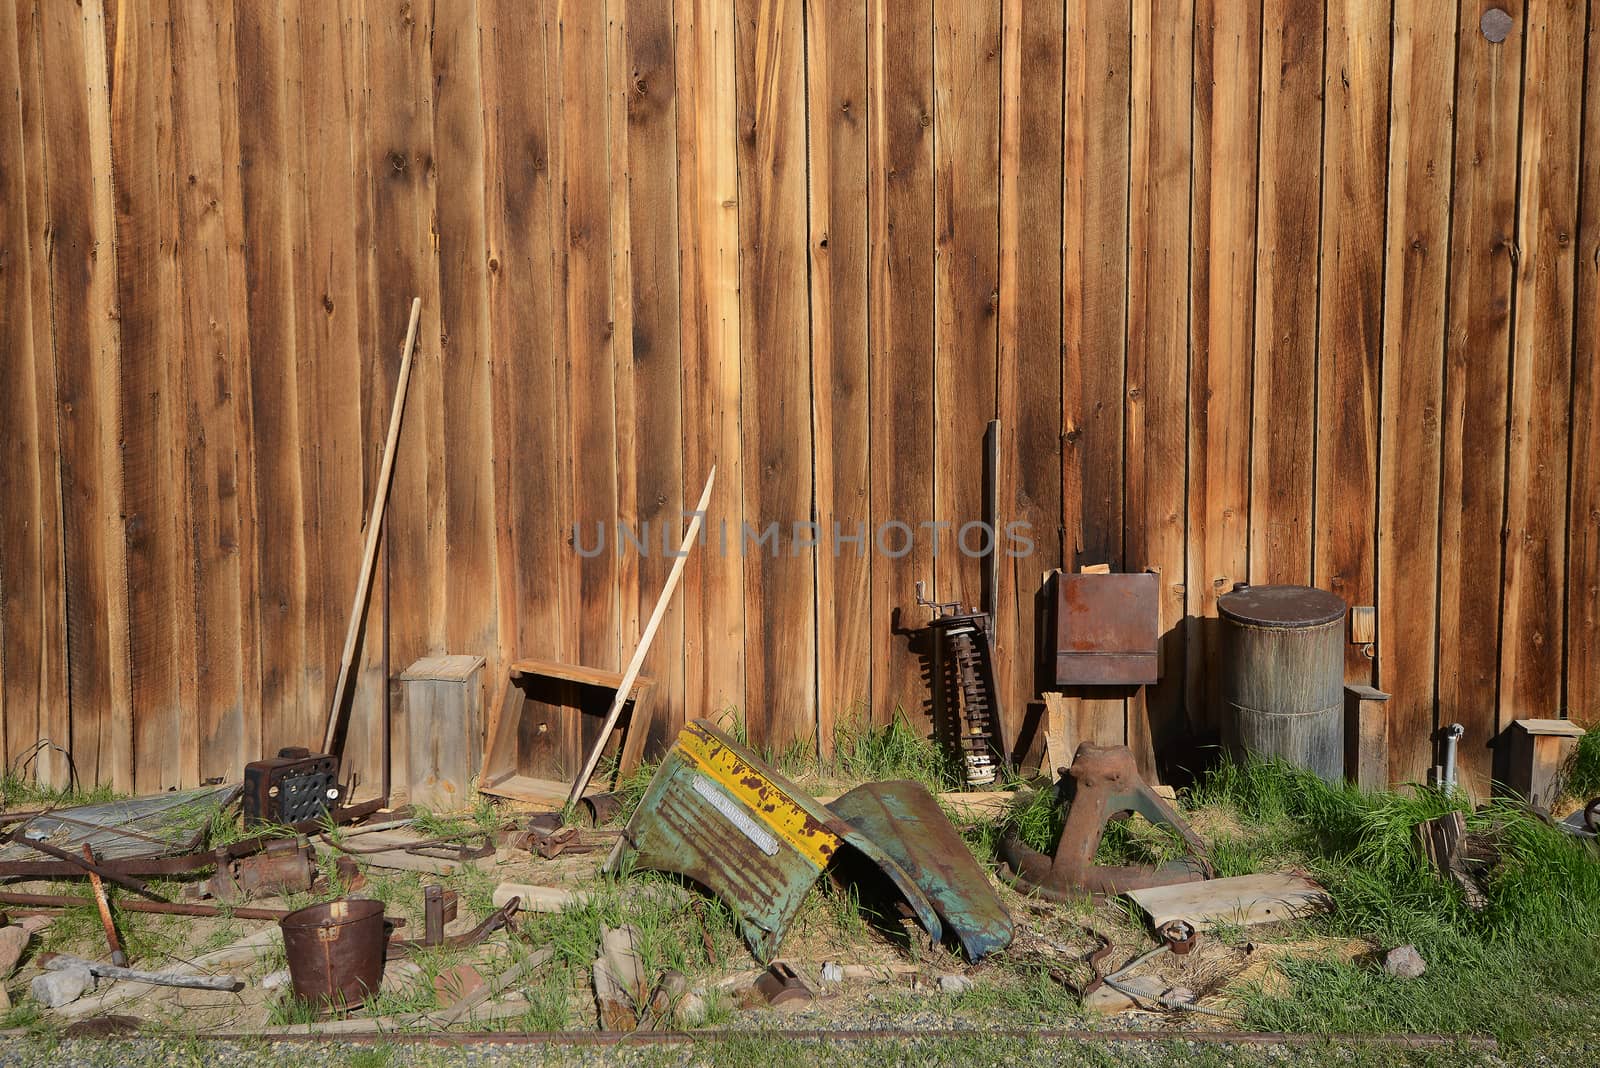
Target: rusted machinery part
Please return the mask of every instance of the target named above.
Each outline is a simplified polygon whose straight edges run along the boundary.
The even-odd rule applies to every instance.
[[[1199,941],[1200,935],[1191,924],[1182,920],[1174,920],[1161,927],[1157,933],[1161,938],[1165,947],[1175,954],[1187,955]]]
[[[1132,890],[1201,880],[1212,876],[1204,845],[1167,801],[1147,785],[1140,776],[1130,750],[1124,746],[1104,746],[1086,743],[1080,746],[1068,771],[1075,788],[1071,805],[1052,857],[1047,857],[1023,843],[1012,830],[1003,837],[999,850],[1011,880],[1047,899],[1060,902],[1077,900],[1089,895],[1113,895]],[[1136,812],[1154,824],[1167,826],[1181,837],[1190,851],[1187,858],[1160,868],[1096,865],[1094,859],[1108,821]]]
[[[788,963],[776,960],[754,982],[752,988],[772,1007],[781,1007],[815,1000],[815,995]]]
[[[394,959],[417,949],[438,947],[457,948],[477,945],[498,930],[514,926],[514,915],[520,907],[520,898],[512,897],[505,905],[491,913],[472,930],[456,935],[444,937],[437,943],[428,942],[427,936],[419,940],[391,940],[388,944],[387,953],[388,959]]]
[[[1491,1036],[1446,1034],[1286,1033],[1209,1030],[1127,1030],[1117,1031],[1009,1028],[977,1031],[964,1029],[893,1028],[849,1030],[794,1029],[760,1031],[761,1036],[784,1040],[841,1043],[875,1043],[897,1039],[922,1041],[969,1040],[979,1034],[986,1040],[1069,1042],[1100,1045],[1153,1042],[1226,1045],[1416,1049],[1453,1048],[1477,1051],[1497,1051],[1499,1042]],[[398,1043],[455,1046],[486,1044],[594,1047],[621,1045],[709,1045],[724,1042],[749,1042],[750,1030],[660,1031],[455,1032],[374,1030],[369,1032],[341,1032],[335,1037],[339,1043],[381,1044]],[[261,1041],[291,1043],[327,1043],[330,1036],[318,1033],[264,1034],[245,1032],[201,1033],[193,1037],[226,1042]]]
[[[597,827],[611,819],[622,809],[623,799],[621,794],[612,792],[586,795],[580,802],[580,806],[591,824]]]

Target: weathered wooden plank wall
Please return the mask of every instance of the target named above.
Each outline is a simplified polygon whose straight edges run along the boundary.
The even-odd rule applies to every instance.
[[[538,0],[273,0],[8,0],[0,9],[0,474],[0,752],[40,774],[150,791],[223,774],[282,744],[314,742],[325,713],[412,295],[425,311],[378,588],[358,676],[350,754],[367,787],[376,780],[381,614],[390,614],[392,671],[425,653],[482,652],[492,681],[513,655],[619,666],[656,598],[685,504],[718,468],[710,525],[647,665],[666,711],[657,740],[685,717],[739,710],[762,745],[828,748],[839,723],[924,714],[913,588],[972,603],[982,586],[968,523],[981,517],[983,427],[1001,419],[1000,522],[1024,522],[1031,551],[1002,566],[997,641],[1008,731],[1030,734],[1041,576],[1052,568],[1160,569],[1167,677],[1154,689],[1070,695],[1076,736],[1129,742],[1147,767],[1215,726],[1216,598],[1238,580],[1315,582],[1380,611],[1376,649],[1349,648],[1348,676],[1391,690],[1391,774],[1419,779],[1439,723],[1467,725],[1466,773],[1481,783],[1493,731],[1515,716],[1594,717],[1600,686],[1600,106],[1600,0],[1481,0],[1380,6],[1355,0],[979,0]]]

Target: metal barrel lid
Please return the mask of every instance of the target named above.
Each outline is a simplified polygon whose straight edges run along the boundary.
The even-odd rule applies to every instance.
[[[1240,584],[1217,600],[1219,613],[1236,622],[1257,627],[1282,628],[1316,627],[1340,620],[1347,612],[1346,602],[1334,593],[1316,588],[1296,585],[1269,585],[1253,586]]]

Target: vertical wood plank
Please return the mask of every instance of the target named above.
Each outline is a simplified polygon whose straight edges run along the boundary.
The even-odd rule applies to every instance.
[[[1073,0],[1066,9],[1066,100],[1064,117],[1062,343],[1064,569],[1107,563],[1116,572],[1124,569],[1123,483],[1129,216],[1131,7],[1127,0],[1092,5],[1085,0]],[[1072,699],[1072,738],[1104,744],[1122,744],[1125,739],[1125,699],[1084,694]]]
[[[984,429],[995,414],[997,342],[1000,23],[998,0],[934,0],[935,307],[934,520],[935,589],[939,599],[976,607],[981,602],[982,538],[964,541],[962,532],[982,518],[982,446]]]
[[[1260,88],[1261,8],[1255,4],[1198,0],[1195,12],[1195,43],[1190,365],[1189,513],[1186,649],[1186,702],[1191,723],[1209,731],[1223,724],[1209,667],[1223,654],[1216,599],[1249,575],[1250,451],[1254,302],[1256,282],[1256,207]]]
[[[307,661],[305,714],[295,729],[314,739],[326,720],[358,576],[368,502],[362,479],[363,434],[359,384],[362,364],[360,318],[365,259],[354,238],[365,201],[352,132],[355,128],[355,88],[360,83],[345,36],[355,31],[335,3],[304,6],[286,31],[293,56],[288,75],[298,86],[300,226],[305,256],[296,266],[297,391],[302,423],[301,476],[307,511]],[[346,767],[369,785],[377,779],[377,736],[363,709],[349,720],[344,751]],[[375,643],[380,637],[379,616],[373,614],[365,631]],[[347,693],[382,698],[353,686]],[[448,571],[467,565],[466,553]]]
[[[1600,15],[1590,3],[1587,39],[1587,86],[1583,112],[1583,148],[1577,257],[1576,317],[1568,515],[1569,528],[1566,585],[1565,703],[1569,715],[1591,729],[1600,716],[1600,478],[1594,474],[1600,470],[1600,150],[1600,80]]]
[[[676,172],[677,90],[671,8],[648,0],[627,0],[624,67],[612,90],[625,94],[631,331],[633,488],[627,505],[639,530],[648,529],[652,545],[649,555],[640,558],[635,585],[626,594],[631,625],[624,633],[625,647],[635,642],[664,586],[684,527],[682,384],[680,354],[678,182]],[[684,611],[680,597],[673,597],[644,667],[656,680],[649,746],[652,752],[669,746],[684,718],[685,682],[683,649]]]
[[[1190,107],[1184,91],[1192,82],[1192,3],[1188,0],[1135,0],[1133,15],[1132,126],[1126,405],[1125,540],[1129,570],[1157,570],[1160,574],[1161,655],[1168,668],[1160,683],[1140,689],[1128,704],[1127,742],[1147,779],[1155,777],[1158,758],[1164,762],[1183,731],[1183,621],[1186,603],[1187,347],[1189,334],[1188,249],[1190,198]]]
[[[239,483],[236,455],[234,378],[243,354],[232,349],[232,275],[239,268],[229,248],[226,217],[239,209],[229,198],[227,177],[234,156],[226,154],[223,130],[231,62],[230,22],[211,10],[191,4],[174,9],[171,46],[174,62],[184,75],[171,81],[178,233],[178,300],[185,406],[177,435],[182,443],[182,482],[189,530],[178,532],[188,546],[190,604],[179,609],[180,641],[191,644],[195,670],[194,689],[181,712],[183,741],[182,784],[197,784],[204,777],[227,774],[247,751],[243,729]]]
[[[364,218],[367,231],[366,295],[358,295],[369,319],[361,369],[362,501],[372,500],[402,358],[399,349],[413,298],[421,296],[423,307],[403,428],[397,446],[383,549],[389,571],[390,673],[396,675],[421,655],[458,651],[444,649],[443,522],[438,522],[443,492],[434,442],[442,438],[443,373],[439,358],[441,330],[438,266],[434,257],[434,143],[428,25],[424,11],[398,0],[366,0],[362,13],[360,61],[366,97],[355,105],[367,118],[356,147],[365,188]],[[403,718],[392,729],[395,782],[406,782],[409,738]],[[369,633],[376,637],[378,618],[369,616]]]
[[[744,562],[737,550],[742,513],[741,490],[743,479],[739,427],[740,404],[739,195],[734,100],[734,23],[732,6],[717,0],[675,0],[675,55],[679,95],[677,120],[684,454],[684,500],[696,499],[713,466],[718,474],[701,545],[686,562],[683,584],[686,717],[713,716],[745,702]]]
[[[1325,123],[1323,153],[1324,181],[1318,362],[1314,556],[1314,585],[1338,593],[1350,605],[1371,605],[1376,599],[1376,514],[1382,320],[1390,52],[1388,12],[1357,0],[1329,5],[1324,86]],[[1361,646],[1345,642],[1345,681],[1361,685],[1372,682],[1372,665]]]
[[[516,0],[489,0],[482,5],[481,59],[486,123],[485,166],[491,343],[494,354],[493,398],[499,633],[502,654],[565,661],[570,637],[564,626],[569,523],[564,517],[563,464],[568,432],[565,407],[539,401],[564,395],[564,304],[553,271],[557,225],[551,157],[558,72],[552,4],[541,4],[530,13]],[[499,710],[504,673],[489,677],[485,698]]]
[[[998,551],[1001,555],[996,627],[997,676],[1012,726],[1007,744],[1014,745],[1023,710],[1039,694],[1036,597],[1044,571],[1061,566],[1062,410],[1061,383],[1062,337],[1059,300],[1062,289],[1062,152],[1065,63],[1065,11],[1061,5],[1028,5],[1019,0],[1007,0],[1003,13],[1003,86],[1000,169],[1000,284],[997,406],[1001,429]],[[1030,547],[1007,532],[1011,524]]]
[[[1263,25],[1255,324],[1255,362],[1252,410],[1250,582],[1307,584],[1312,578],[1312,535],[1321,164],[1320,123],[1314,119],[1322,110],[1324,11],[1322,0],[1265,0]]]
[[[609,165],[606,138],[606,87],[594,73],[605,69],[605,14],[603,5],[578,2],[559,7],[560,33],[562,155],[558,175],[565,211],[563,222],[568,367],[567,400],[572,412],[569,481],[574,523],[592,539],[600,527],[614,535],[617,512],[615,411],[611,297]],[[575,650],[580,664],[614,670],[620,666],[616,550],[608,539],[607,550],[577,559]]]
[[[1529,5],[1521,129],[1515,311],[1511,380],[1502,618],[1500,634],[1499,728],[1517,718],[1558,717],[1563,709],[1562,662],[1564,618],[1560,611],[1566,574],[1568,458],[1569,454],[1579,168],[1583,122],[1585,9],[1577,0],[1536,0]]]
[[[817,737],[821,754],[830,755],[838,722],[870,719],[873,619],[870,608],[871,511],[867,251],[867,162],[868,146],[867,0],[827,0],[807,6],[806,70],[809,105],[811,380],[817,514]]]
[[[816,696],[815,549],[794,538],[795,524],[812,521],[812,457],[807,264],[804,27],[799,4],[767,4],[739,10],[736,49],[741,258],[741,393],[745,523],[760,531],[777,524],[776,542],[745,545],[746,718],[753,736],[775,751],[814,744]]]
[[[50,314],[41,94],[35,16],[31,2],[0,11],[0,159],[0,349],[9,354],[15,379],[0,395],[0,424],[10,428],[11,447],[0,453],[0,493],[15,511],[0,533],[0,750],[8,768],[18,769],[41,739],[49,738],[64,746],[69,740],[58,473],[54,358]],[[66,762],[54,749],[36,753],[27,769],[44,785],[67,785]]]
[[[1378,687],[1392,695],[1386,706],[1389,778],[1393,783],[1424,782],[1432,759],[1428,737],[1434,729],[1434,705],[1442,385],[1446,279],[1449,245],[1451,119],[1455,56],[1453,0],[1395,7],[1390,112],[1389,179],[1380,444],[1378,574]]]
[[[904,0],[872,0],[869,45],[870,119],[868,176],[870,397],[877,435],[895,446],[871,450],[871,578],[874,721],[884,723],[902,711],[918,730],[925,730],[929,691],[910,634],[926,624],[926,615],[914,601],[914,583],[933,579],[931,546],[919,526],[934,519],[933,444],[934,261],[931,238],[934,231],[933,40],[927,5]]]
[[[259,585],[259,695],[249,695],[262,709],[263,752],[274,753],[283,745],[306,744],[311,718],[305,711],[302,686],[307,657],[303,624],[306,594],[303,578],[305,569],[304,508],[299,461],[300,415],[296,392],[296,316],[291,229],[294,212],[287,159],[290,115],[295,104],[285,86],[283,26],[275,5],[257,0],[238,0],[235,7],[236,106],[239,117],[241,200],[245,221],[244,245],[254,469],[255,569]]]
[[[187,388],[183,373],[186,348],[167,311],[178,301],[178,223],[176,197],[169,13],[166,3],[119,8],[112,51],[110,133],[112,176],[116,191],[117,293],[123,362],[120,392],[122,510],[126,532],[128,619],[135,790],[152,794],[177,786],[183,778],[184,756],[199,736],[185,724],[184,707],[194,707],[193,585],[188,566],[188,519],[181,464]]]
[[[228,349],[226,377],[234,446],[237,581],[239,589],[237,628],[240,697],[239,714],[230,720],[206,714],[201,723],[200,761],[202,778],[228,774],[243,761],[263,753],[263,663],[260,655],[263,593],[258,577],[261,525],[257,518],[256,441],[252,379],[249,278],[245,215],[243,138],[239,100],[236,0],[219,6],[216,39],[219,86],[217,130],[220,145],[223,234],[225,242]]]
[[[80,782],[133,788],[133,738],[129,663],[127,582],[119,458],[121,357],[117,302],[114,201],[111,178],[110,103],[105,13],[99,0],[81,5],[40,4],[38,14],[45,124],[52,303],[58,378],[58,415],[67,615],[66,637],[72,717],[70,741],[56,740],[71,750]]]
[[[1523,4],[1506,3],[1513,24],[1504,42],[1492,43],[1480,32],[1477,8],[1463,5],[1458,28],[1451,245],[1444,393],[1438,685],[1438,719],[1441,725],[1459,721],[1467,729],[1458,754],[1461,782],[1476,794],[1486,792],[1491,755],[1486,745],[1496,730],[1497,654],[1505,490],[1508,375],[1517,185],[1517,139],[1524,31]]]

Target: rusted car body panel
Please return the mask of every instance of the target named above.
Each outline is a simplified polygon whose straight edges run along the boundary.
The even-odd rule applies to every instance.
[[[830,803],[832,812],[870,839],[906,871],[933,903],[947,932],[960,943],[969,960],[975,961],[1012,943],[1014,924],[984,872],[926,787],[912,780],[864,784]]]
[[[701,720],[688,723],[664,760],[606,865],[608,873],[634,867],[683,875],[721,898],[737,916],[747,943],[760,961],[771,960],[811,886],[847,845],[862,853],[886,874],[909,903],[919,923],[935,941],[944,935],[937,911],[910,876],[875,843],[794,786],[721,731]]]

